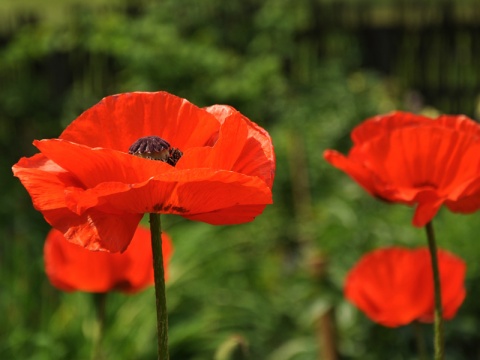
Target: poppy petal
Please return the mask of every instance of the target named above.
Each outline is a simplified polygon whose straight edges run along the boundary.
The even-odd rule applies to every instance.
[[[30,193],[34,206],[38,210],[47,210],[65,207],[65,200],[64,189],[67,187],[75,187],[82,186],[81,182],[71,174],[41,154],[37,154],[29,158],[23,158],[16,164],[12,168],[14,175],[19,178],[23,185]]]
[[[454,116],[444,115],[435,120],[419,115],[402,112],[394,112],[386,115],[381,115],[368,119],[354,129],[351,135],[354,145],[346,157],[327,149],[325,153],[326,160],[349,175],[371,194],[384,200],[411,205],[417,204],[413,222],[417,226],[424,225],[432,219],[444,202],[451,211],[469,213],[478,210],[480,206],[479,196],[480,188],[480,125],[465,116]]]
[[[440,115],[436,120],[437,123],[447,128],[466,133],[467,134],[473,134],[478,137],[480,134],[480,128],[477,122],[470,119],[464,115]]]
[[[464,285],[464,281],[466,273],[466,265],[464,261],[457,257],[445,252],[443,254],[439,251],[439,257],[443,257],[439,261],[441,268],[440,267],[442,290],[443,318],[450,319],[454,318],[466,296],[466,290]]]
[[[399,247],[391,247],[373,251],[363,256],[349,272],[345,282],[345,296],[371,319],[385,326],[394,327],[405,325],[415,320],[430,322],[433,318],[434,301],[433,280],[429,250],[425,247],[413,250]],[[464,282],[465,278],[465,262],[444,250],[438,249],[438,257],[441,277],[442,289],[442,302],[444,306],[444,319],[450,319],[455,315],[465,296]]]
[[[51,230],[47,237],[44,248],[45,270],[51,284],[63,291],[81,291],[105,293],[113,290],[117,290],[127,293],[135,293],[154,283],[154,279],[150,241],[150,233],[146,228],[138,227],[127,250],[121,254],[112,254],[104,252],[90,251],[69,242],[65,239],[62,233],[55,229]],[[166,233],[162,233],[162,243],[164,263],[167,278],[168,263],[172,253],[172,247],[170,238]]]
[[[177,214],[220,224],[233,223],[250,220],[272,202],[271,190],[275,169],[275,159],[271,139],[267,132],[231,107],[219,105],[202,110],[186,100],[164,92],[149,93],[138,92],[109,96],[79,116],[62,134],[59,139],[34,141],[42,155],[18,163],[14,170],[32,193],[33,201],[50,224],[62,230],[68,240],[92,249],[106,249],[112,251],[124,251],[136,225],[143,214],[148,212]],[[168,163],[140,158],[127,153],[132,144],[147,136],[158,136],[170,144]],[[50,200],[40,192],[51,189],[55,195]]]
[[[424,313],[430,304],[430,298],[419,295],[423,283],[418,268],[423,265],[416,262],[416,258],[412,256],[409,250],[401,248],[387,248],[373,251],[363,257],[348,274],[345,284],[345,296],[364,312],[369,317],[374,321],[389,327],[395,327],[407,324],[416,319],[419,315]]]
[[[242,150],[242,154],[237,160],[232,169],[233,170],[241,173],[261,177],[271,188],[273,183],[275,168],[275,156],[271,138],[267,131],[250,120],[232,107],[224,105],[215,105],[205,109],[209,112],[215,115],[220,122],[225,123],[227,119],[231,123],[245,123],[248,129],[247,139]]]
[[[275,159],[271,143],[271,139],[267,132],[249,120],[236,110],[230,107],[218,105],[207,109],[221,118],[222,125],[218,139],[212,148],[201,148],[191,149],[190,153],[187,150],[176,166],[180,169],[208,167],[208,168],[229,170],[252,176],[257,176],[261,178],[271,187],[273,182],[275,167]]]
[[[234,206],[230,208],[226,208],[206,213],[202,213],[191,215],[183,215],[183,217],[191,220],[205,222],[214,225],[228,225],[241,224],[252,221],[256,218],[255,217],[262,213],[266,206],[266,204],[262,204],[260,205],[240,205]]]
[[[49,224],[63,232],[66,238],[70,241],[93,250],[123,251],[127,246],[142,216],[141,214],[129,214],[113,210],[109,212],[104,212],[99,209],[91,209],[79,215],[69,210],[66,201],[66,193],[84,191],[77,186],[79,180],[40,153],[30,158],[22,158],[13,168],[14,174],[18,177],[31,195],[35,208],[41,211],[45,219]]]
[[[144,214],[118,213],[110,213],[94,208],[85,211],[82,215],[78,215],[65,208],[61,209],[49,210],[42,211],[46,221],[55,228],[61,231],[67,240],[75,244],[80,245],[90,250],[116,252],[124,252],[132,238],[139,223]]]
[[[142,182],[156,175],[166,172],[173,171],[173,167],[165,162],[148,160],[114,150],[99,148],[92,148],[60,139],[47,140],[35,141],[34,144],[44,155],[66,170],[73,174],[88,188],[94,187],[98,184],[115,181],[128,184]]]
[[[465,284],[466,264],[462,259],[440,248],[437,254],[439,267],[441,287],[442,296],[443,318],[447,320],[454,318],[466,296]],[[419,321],[431,323],[434,321],[434,303],[433,298],[430,306],[426,312],[420,317]],[[430,254],[427,248],[422,248],[417,250],[420,260],[426,262],[430,261]],[[424,290],[433,294],[433,280],[430,280],[425,286]],[[426,270],[429,279],[433,279],[431,265]]]
[[[460,134],[447,129],[422,127],[424,128],[407,128],[394,131],[388,136],[371,141],[368,145],[368,151],[373,155],[370,159],[371,170],[376,172],[380,170],[385,177],[385,181],[393,187],[403,187],[421,191],[426,188],[434,189],[440,197],[445,197],[459,186],[469,179],[474,178],[475,171],[472,169],[477,167],[480,161],[479,153],[480,148],[473,136],[466,134]]]
[[[233,166],[240,155],[246,141],[248,130],[246,124],[241,121],[229,121],[221,127],[218,140],[212,148],[197,148],[185,153],[176,165],[176,169],[203,168],[221,169],[228,170],[233,170]]]
[[[388,133],[401,127],[416,126],[416,125],[432,123],[432,119],[424,116],[406,112],[394,111],[389,114],[376,116],[366,120],[352,130],[351,137],[354,144],[360,144],[371,140],[379,136],[383,136]]]
[[[439,198],[436,192],[427,190],[419,193],[415,199],[415,202],[419,202],[415,210],[414,217],[412,222],[414,226],[421,227],[425,226],[429,222],[433,219],[439,210],[443,203],[444,199]]]
[[[480,207],[480,197],[477,195],[480,191],[480,185],[474,194],[470,196],[465,196],[455,201],[446,201],[445,204],[452,212],[457,213],[469,214],[477,211]]]
[[[159,136],[175,147],[182,149],[204,145],[218,130],[220,124],[214,117],[206,111],[197,107],[186,100],[165,92],[135,92],[120,94],[106,97],[101,101],[83,113],[65,129],[60,138],[91,147],[102,147],[127,152],[130,146],[137,140],[142,137],[153,135]]]
[[[143,183],[126,186],[123,192],[109,193],[107,184],[104,188],[108,190],[103,194],[100,192],[95,196],[121,211],[128,211],[142,213],[148,212],[169,213],[184,215],[192,215],[217,211],[241,205],[260,205],[272,203],[271,189],[259,178],[228,171],[216,171],[209,169],[195,169],[172,172],[151,179]]]

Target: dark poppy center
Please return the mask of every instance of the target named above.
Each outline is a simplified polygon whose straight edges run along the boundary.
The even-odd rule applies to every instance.
[[[170,144],[165,140],[157,136],[148,136],[137,139],[130,147],[129,150],[129,154],[148,159],[153,160],[157,160],[165,162],[173,166],[176,164],[183,154],[179,149],[170,146]]]

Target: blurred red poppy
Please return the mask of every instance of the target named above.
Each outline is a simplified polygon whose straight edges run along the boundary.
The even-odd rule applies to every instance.
[[[102,101],[85,112],[69,125],[58,139],[35,141],[34,145],[42,152],[29,158],[22,158],[13,168],[14,175],[18,177],[31,195],[35,208],[42,212],[47,222],[62,232],[68,240],[93,250],[105,249],[112,252],[123,251],[128,245],[138,224],[144,213],[177,214],[189,219],[215,224],[238,224],[253,220],[272,200],[271,190],[274,178],[275,160],[271,139],[266,131],[229,106],[217,105],[201,109],[186,100],[164,92],[149,93],[137,92],[106,97]]]
[[[426,322],[433,322],[434,304],[434,293],[430,254],[427,248],[409,249],[398,247],[393,247],[376,250],[365,255],[349,272],[346,279],[344,292],[346,297],[369,317],[373,321],[388,327],[395,327],[407,324],[415,320]],[[466,293],[464,285],[466,266],[464,261],[444,250],[437,250],[442,290],[443,319],[452,319],[465,298]]]
[[[116,290],[128,293],[135,293],[154,283],[152,252],[150,245],[150,231],[139,225],[129,246],[123,254],[94,251],[91,251],[67,241],[61,232],[55,229],[51,230],[47,237],[44,248],[44,257],[46,273],[52,285],[63,291],[80,291],[101,293]],[[165,277],[168,277],[168,263],[173,251],[171,240],[167,234],[162,233],[162,244],[165,272]]]
[[[326,150],[324,154],[325,159],[334,166],[345,172],[372,195],[387,201],[412,205],[417,204],[413,222],[414,226],[423,226],[433,219],[443,203],[453,212],[470,213],[480,209],[480,125],[465,116],[451,116],[443,115],[434,120],[423,116],[402,112],[394,112],[387,115],[381,115],[366,120],[352,131],[353,146],[347,157],[333,150]]]

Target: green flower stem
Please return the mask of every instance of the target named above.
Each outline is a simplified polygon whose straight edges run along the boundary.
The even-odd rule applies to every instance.
[[[168,319],[166,305],[165,277],[164,270],[162,248],[161,229],[160,214],[150,213],[150,225],[153,261],[155,285],[157,320],[158,352],[158,360],[169,360],[168,343]]]
[[[443,322],[443,315],[441,295],[441,286],[436,246],[435,237],[432,222],[426,224],[426,230],[430,254],[433,273],[435,305],[434,318],[434,360],[444,360],[444,345]]]

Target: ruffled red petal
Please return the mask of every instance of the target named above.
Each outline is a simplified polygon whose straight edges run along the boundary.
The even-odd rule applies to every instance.
[[[125,250],[137,226],[143,215],[122,211],[104,206],[100,206],[98,202],[93,205],[87,206],[83,205],[82,211],[75,212],[71,209],[72,205],[68,203],[68,194],[84,193],[81,182],[74,176],[40,153],[30,158],[22,158],[13,168],[14,175],[17,176],[30,194],[34,205],[37,210],[41,211],[45,219],[49,224],[63,232],[66,238],[70,241],[81,245],[93,250],[108,250],[114,252]],[[88,198],[84,201],[97,201],[97,199]]]
[[[378,115],[366,120],[352,130],[351,137],[352,140],[355,145],[367,142],[379,136],[383,136],[392,131],[402,128],[433,123],[433,120],[425,116],[399,111],[395,111],[385,115]]]
[[[464,115],[440,115],[435,121],[435,123],[441,126],[457,131],[475,135],[475,136],[480,137],[480,128],[479,123],[470,119]]]
[[[65,207],[65,197],[64,192],[65,188],[82,186],[81,182],[73,175],[50,160],[40,153],[29,158],[23,158],[16,164],[12,168],[14,175],[18,177],[31,196],[34,206],[38,210],[47,210],[61,208]]]
[[[87,189],[76,187],[57,189],[63,191],[63,205],[76,214],[81,215],[88,209],[97,206],[109,207],[108,212],[143,213],[148,212],[171,213],[183,215],[195,215],[203,213],[215,213],[220,216],[222,209],[228,209],[236,206],[255,205],[250,209],[260,209],[259,205],[272,203],[270,187],[259,177],[244,175],[238,172],[214,170],[220,168],[231,168],[238,159],[238,154],[243,148],[242,146],[233,158],[224,157],[218,152],[211,151],[204,163],[200,163],[201,169],[182,170],[181,161],[178,169],[162,162],[148,160],[139,158],[113,150],[99,148],[93,149],[63,140],[45,140],[34,143],[47,156],[74,175]],[[219,148],[226,147],[226,140],[242,131],[245,137],[248,131],[245,124],[240,122],[231,122],[232,126],[227,126],[226,133],[228,137],[221,137],[218,142]],[[201,162],[202,158],[187,158],[187,160]],[[82,161],[72,162],[72,158],[82,159]],[[217,223],[226,223],[219,217]],[[232,133],[231,129],[241,129]],[[246,217],[251,218],[250,212]]]
[[[375,116],[366,120],[352,130],[351,136],[352,140],[355,145],[364,143],[370,141],[379,136],[383,136],[388,133],[402,128],[417,127],[422,126],[441,127],[459,132],[463,132],[480,136],[480,126],[474,121],[463,115],[442,115],[435,119],[428,118],[422,115],[399,111],[395,111],[388,114]]]
[[[184,150],[188,148],[206,145],[218,130],[220,125],[219,121],[206,111],[197,107],[186,100],[165,92],[134,92],[105,97],[104,99],[83,113],[65,129],[60,138],[73,142],[91,147],[100,147],[127,152],[130,146],[139,138],[154,135],[161,137],[175,147]]]
[[[78,215],[65,208],[42,211],[44,218],[53,227],[61,231],[67,240],[75,244],[80,245],[90,250],[114,252],[123,252],[128,246],[141,219],[144,214],[121,213],[117,212],[111,213],[96,208],[88,209],[83,214]]]
[[[213,147],[208,147],[194,148],[186,151],[176,165],[176,169],[209,168],[221,170],[232,170],[235,163],[241,155],[247,139],[248,130],[245,122],[241,121],[228,121],[221,127],[218,139]]]
[[[376,139],[365,145],[365,153],[368,153],[368,165],[371,171],[383,177],[384,187],[389,191],[386,193],[379,187],[376,191],[391,201],[396,201],[408,203],[415,202],[419,203],[413,225],[422,226],[432,219],[441,205],[447,200],[461,197],[468,185],[478,177],[478,169],[480,165],[480,144],[472,134],[460,133],[440,128],[420,128],[407,128],[392,132],[387,136]],[[396,193],[391,193],[391,188],[396,189]]]
[[[45,269],[50,282],[60,290],[67,291],[107,292],[115,290],[131,293],[137,292],[153,284],[154,279],[151,248],[149,231],[139,226],[127,250],[121,254],[114,254],[86,250],[82,247],[72,244],[65,239],[62,233],[54,229],[50,231],[47,237],[44,248]],[[163,232],[162,242],[164,261],[164,266],[167,275],[169,259],[172,253],[172,245],[169,237]]]
[[[223,105],[215,105],[205,109],[211,113],[223,124],[220,136],[227,140],[220,141],[214,147],[214,152],[221,156],[225,156],[229,153],[232,146],[241,147],[238,152],[238,155],[233,164],[231,170],[252,176],[257,176],[263,179],[271,189],[275,173],[275,156],[271,138],[267,131],[251,121],[232,107]],[[246,127],[246,134],[244,142],[241,138],[231,137],[232,132],[235,132],[244,134]],[[231,139],[236,139],[233,145]]]
[[[480,180],[480,126],[464,116],[444,116],[434,120],[412,114],[396,112],[389,115],[376,117],[366,121],[351,132],[355,144],[347,157],[330,150],[326,151],[324,156],[330,163],[348,174],[371,194],[391,202],[397,202],[409,205],[418,204],[413,221],[415,226],[423,226],[432,219],[445,202],[450,209],[459,212],[471,212],[480,208]]]
[[[114,150],[101,148],[91,148],[64,140],[58,139],[49,140],[35,141],[34,144],[46,157],[52,160],[61,167],[72,174],[87,188],[92,188],[99,184],[107,182],[118,182],[126,184],[131,184],[143,182],[157,175],[174,170],[173,166],[161,161],[154,161],[134,156]]]
[[[228,209],[236,206],[253,205],[264,205],[272,202],[272,196],[270,188],[259,178],[228,171],[217,171],[209,169],[195,169],[168,173],[139,184],[129,185],[124,185],[124,190],[113,193],[109,191],[107,183],[104,189],[100,186],[90,192],[98,191],[95,195],[101,203],[106,202],[118,210],[142,213],[151,212],[176,214],[186,216],[205,213],[218,212],[219,222],[225,224],[220,215],[223,209]]]

